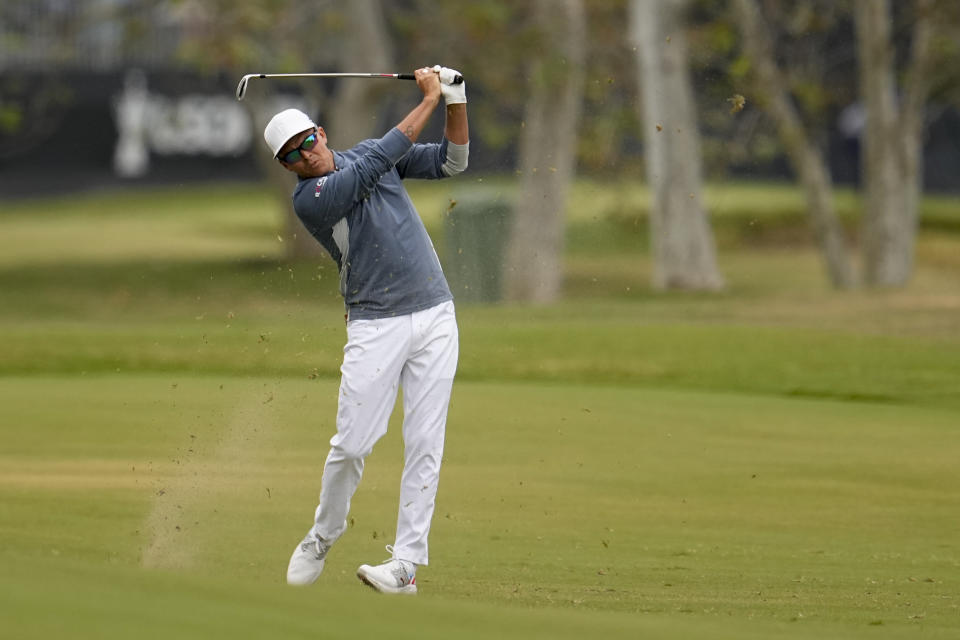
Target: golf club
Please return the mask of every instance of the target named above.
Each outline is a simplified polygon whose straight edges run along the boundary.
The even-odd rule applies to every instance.
[[[253,78],[265,79],[278,78],[373,78],[409,80],[415,80],[415,76],[411,74],[356,73],[280,73],[278,74],[248,74],[243,76],[236,90],[237,99],[242,101],[245,96],[249,80]],[[457,75],[453,80],[451,84],[459,84],[463,82],[462,76]]]

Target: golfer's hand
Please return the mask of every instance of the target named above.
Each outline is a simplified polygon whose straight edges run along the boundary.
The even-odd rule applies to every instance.
[[[441,91],[447,106],[455,104],[467,104],[464,80],[459,84],[453,84],[454,78],[462,75],[459,71],[437,65],[432,68],[437,74],[440,80],[441,86]]]
[[[439,75],[431,68],[425,67],[416,70],[414,73],[416,83],[423,93],[425,98],[432,98],[438,100],[442,96]]]

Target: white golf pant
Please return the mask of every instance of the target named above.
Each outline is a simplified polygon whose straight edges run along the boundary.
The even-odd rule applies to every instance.
[[[324,467],[319,504],[315,513],[315,533],[331,543],[344,533],[351,500],[361,479],[365,460],[378,440],[385,435],[400,385],[403,390],[404,418],[403,422],[404,466],[402,474],[394,557],[423,565],[428,564],[428,536],[434,509],[444,443],[445,428],[450,396],[458,358],[458,333],[453,302],[447,302],[426,310],[398,317],[372,320],[353,320],[348,322],[338,406],[337,427]]]

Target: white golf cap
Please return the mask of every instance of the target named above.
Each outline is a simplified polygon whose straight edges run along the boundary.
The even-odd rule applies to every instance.
[[[316,128],[316,124],[303,112],[297,109],[292,108],[277,113],[265,127],[264,136],[266,143],[275,157],[286,142],[301,132]]]

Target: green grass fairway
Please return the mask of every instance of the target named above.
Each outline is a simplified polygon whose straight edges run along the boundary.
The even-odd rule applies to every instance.
[[[445,470],[433,536],[433,566],[421,570],[421,596],[410,612],[374,597],[352,575],[358,564],[380,560],[393,531],[400,465],[398,429],[394,427],[371,458],[346,535],[332,552],[321,584],[310,590],[286,589],[281,582],[289,550],[309,524],[326,440],[332,434],[336,381],[122,375],[90,377],[5,378],[0,399],[11,424],[0,441],[0,519],[4,544],[0,591],[11,609],[16,637],[70,634],[80,627],[90,638],[126,633],[149,620],[147,635],[193,637],[229,632],[248,637],[308,633],[322,621],[338,633],[378,628],[367,607],[405,618],[410,637],[442,637],[463,626],[510,637],[571,637],[598,629],[622,638],[650,631],[670,638],[707,630],[729,638],[776,629],[787,638],[832,630],[843,637],[875,637],[875,626],[933,636],[956,628],[959,546],[956,539],[956,413],[947,410],[750,395],[548,384],[460,383],[452,409]]]
[[[708,190],[729,289],[716,295],[663,294],[650,291],[642,190],[583,182],[573,188],[564,300],[549,306],[458,307],[462,346],[428,566],[419,570],[417,598],[394,599],[377,595],[355,579],[358,564],[383,561],[394,533],[402,448],[397,407],[390,431],[369,459],[344,537],[334,547],[318,584],[297,590],[282,583],[289,554],[309,526],[334,419],[344,329],[331,263],[283,264],[272,201],[260,187],[171,189],[5,204],[0,225],[0,638],[126,640],[130,638],[804,638],[817,639],[956,638],[960,633],[960,226],[956,199],[928,199],[918,244],[916,278],[905,291],[832,292],[805,237],[795,189],[737,184]],[[412,189],[443,256],[442,212],[456,192],[439,183]],[[851,223],[858,203],[844,192],[837,206]]]

